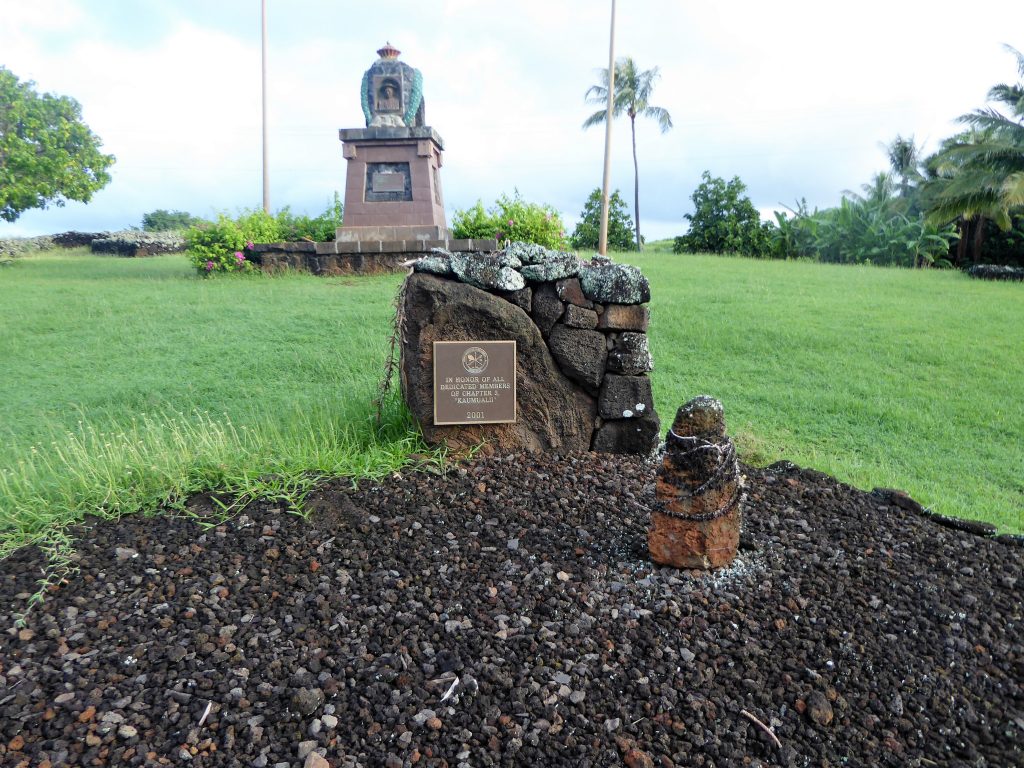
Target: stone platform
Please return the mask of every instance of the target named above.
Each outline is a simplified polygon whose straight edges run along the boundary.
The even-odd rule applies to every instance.
[[[275,272],[288,269],[310,272],[319,275],[356,274],[374,274],[407,270],[408,261],[430,254],[433,247],[455,252],[493,252],[498,250],[499,242],[493,239],[466,239],[444,238],[440,239],[386,240],[370,240],[319,242],[304,241],[256,244],[251,259],[265,272]]]

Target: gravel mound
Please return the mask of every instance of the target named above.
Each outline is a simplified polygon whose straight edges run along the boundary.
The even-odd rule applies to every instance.
[[[561,460],[519,456],[464,465],[442,476],[410,471],[384,481],[326,485],[309,502],[314,511],[308,522],[266,502],[254,503],[227,524],[204,528],[194,520],[169,516],[94,523],[80,531],[77,575],[31,610],[23,629],[13,624],[40,576],[41,555],[24,549],[0,567],[0,765],[485,766],[1015,766],[1024,765],[1024,615],[1019,597],[1024,548],[943,527],[886,499],[850,488],[818,472],[750,470],[743,543],[738,561],[712,576],[654,566],[646,558],[646,530],[655,466],[642,460],[590,454]]]

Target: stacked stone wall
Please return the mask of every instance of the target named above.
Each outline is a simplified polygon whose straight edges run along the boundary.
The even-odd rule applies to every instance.
[[[520,384],[519,430],[495,427],[503,448],[535,450],[593,450],[602,452],[644,454],[652,452],[658,443],[660,425],[654,406],[650,378],[653,363],[646,334],[650,320],[648,282],[636,267],[613,263],[606,259],[580,260],[575,254],[552,251],[532,244],[514,243],[495,253],[461,253],[438,249],[416,261],[405,288],[402,373],[406,399],[429,441],[465,444],[488,433],[479,426],[434,428],[424,357],[431,354],[425,341],[516,338],[520,348],[520,371],[551,368],[565,408],[573,417],[551,415],[560,406],[530,392],[531,386],[550,390],[555,386],[547,374],[528,374]],[[460,302],[477,318],[470,327],[450,304]],[[523,350],[536,348],[535,359],[526,360]]]

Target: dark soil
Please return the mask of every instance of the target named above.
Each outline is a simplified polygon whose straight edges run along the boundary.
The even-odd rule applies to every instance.
[[[327,485],[310,502],[315,511],[308,521],[261,501],[224,525],[205,530],[191,519],[130,517],[83,528],[78,546],[78,574],[32,609],[23,628],[13,624],[41,576],[42,555],[27,549],[2,562],[0,601],[0,765],[76,765],[541,766],[1024,766],[1024,615],[1020,595],[1024,548],[940,526],[877,495],[860,492],[817,472],[749,470],[744,544],[735,565],[709,576],[652,566],[646,556],[646,528],[655,475],[652,463],[601,454],[560,460],[519,457],[486,460],[440,475],[410,472],[381,482]]]

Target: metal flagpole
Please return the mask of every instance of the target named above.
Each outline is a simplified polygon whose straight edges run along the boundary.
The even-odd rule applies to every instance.
[[[614,98],[614,45],[616,0],[612,0],[611,7],[611,16],[608,75],[608,95],[606,121],[606,128],[602,201],[599,247],[599,255],[607,256],[607,242],[609,211],[611,142]]]
[[[269,175],[268,170],[267,114],[267,34],[266,11],[266,0],[261,0],[261,44],[262,66],[262,171],[263,193],[263,208],[266,213],[270,213]]]

